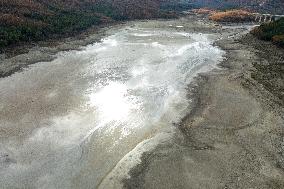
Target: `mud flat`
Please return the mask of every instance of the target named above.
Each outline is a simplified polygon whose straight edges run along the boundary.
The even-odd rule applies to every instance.
[[[128,171],[140,163],[142,153],[153,150],[161,144],[166,144],[174,139],[175,133],[180,131],[172,123],[178,123],[187,113],[190,108],[191,100],[187,96],[187,86],[197,74],[206,72],[215,68],[218,63],[223,60],[224,51],[213,44],[220,37],[227,37],[246,30],[246,28],[224,29],[194,17],[172,20],[153,20],[128,22],[124,25],[107,29],[102,33],[103,37],[98,34],[92,34],[84,40],[71,39],[52,47],[40,47],[32,49],[27,53],[10,58],[3,57],[1,64],[2,76],[8,76],[0,79],[0,182],[1,188],[45,188],[76,189],[103,188],[110,189],[123,187],[121,181],[128,177]],[[14,73],[18,68],[23,70]]]
[[[0,188],[81,188],[107,188],[234,188],[283,188],[283,126],[282,71],[268,68],[275,63],[281,68],[281,51],[271,51],[279,57],[274,59],[259,46],[252,46],[254,39],[249,36],[241,38],[251,26],[221,26],[193,16],[174,20],[135,21],[107,29],[99,34],[93,34],[82,40],[71,39],[52,47],[40,47],[32,49],[27,53],[10,58],[2,57],[0,67],[1,73],[0,86]],[[220,67],[215,66],[224,59],[225,50],[226,56]],[[269,77],[264,77],[266,72],[270,73]],[[24,71],[14,73],[20,69]]]
[[[160,145],[152,151],[143,154],[141,163],[130,171],[130,177],[123,180],[124,188],[145,188],[149,189],[182,188],[255,188],[259,189],[284,188],[284,148],[283,139],[284,135],[283,92],[284,75],[283,68],[283,50],[264,42],[259,41],[250,35],[241,34],[221,39],[215,44],[226,51],[226,59],[220,64],[221,70],[215,70],[208,73],[199,75],[189,88],[189,97],[195,99],[194,107],[178,126],[180,132],[176,132],[173,140]]]

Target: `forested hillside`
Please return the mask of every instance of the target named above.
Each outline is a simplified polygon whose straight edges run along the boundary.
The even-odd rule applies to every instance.
[[[267,13],[278,14],[284,14],[284,1],[282,0],[162,0],[168,3],[163,4],[168,6],[166,7],[176,8],[180,9],[181,8],[185,8],[192,7],[196,8],[207,7],[217,9],[223,9],[228,10],[226,9],[244,8],[256,11],[257,12]]]
[[[274,22],[265,23],[259,26],[260,27],[256,27],[250,32],[254,35],[260,39],[265,40],[271,41],[275,44],[281,47],[284,47],[284,18],[282,18]]]
[[[159,0],[0,0],[0,47],[3,47],[23,41],[41,40],[51,36],[71,33],[85,29],[93,25],[98,25],[102,23],[109,22],[116,20],[159,17],[161,15],[159,11]]]
[[[280,14],[284,12],[284,0],[0,0],[0,52],[3,47],[15,44],[22,41],[31,41],[42,40],[54,36],[70,34],[83,30],[91,26],[118,20],[135,19],[144,19],[160,17],[168,18],[175,15],[166,11],[180,11],[200,7],[209,7],[221,9],[229,9],[238,7],[242,7],[262,12],[267,12]]]

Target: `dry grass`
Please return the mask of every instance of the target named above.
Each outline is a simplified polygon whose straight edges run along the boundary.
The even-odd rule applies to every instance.
[[[254,19],[254,15],[251,13],[245,10],[232,10],[223,12],[218,12],[212,13],[212,15],[208,18],[210,19],[217,22],[244,22],[253,21]]]

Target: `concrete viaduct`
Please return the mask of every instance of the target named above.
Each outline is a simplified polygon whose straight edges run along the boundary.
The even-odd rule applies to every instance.
[[[255,22],[263,23],[273,21],[275,21],[281,18],[284,18],[284,15],[278,15],[266,14],[254,13],[255,18]]]

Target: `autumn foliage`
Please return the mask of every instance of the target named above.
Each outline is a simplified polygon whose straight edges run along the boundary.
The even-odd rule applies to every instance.
[[[218,12],[212,13],[209,18],[210,19],[217,22],[246,22],[253,21],[254,19],[254,15],[251,13],[245,10],[228,10],[230,11]]]
[[[160,12],[159,7],[160,0],[0,0],[0,52],[2,47],[4,47],[15,44],[22,41],[33,41],[42,40],[48,38],[72,34],[86,29],[92,26],[117,20],[148,18],[161,17],[166,17],[166,18],[174,16],[165,12]]]

